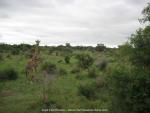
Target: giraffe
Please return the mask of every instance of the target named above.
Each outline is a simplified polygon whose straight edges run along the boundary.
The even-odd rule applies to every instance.
[[[26,77],[28,78],[30,74],[32,80],[34,77],[34,72],[38,71],[37,70],[37,69],[39,62],[39,58],[37,56],[33,55],[32,58],[30,58],[27,62],[27,64],[25,68],[26,72]]]
[[[38,40],[37,39],[35,49],[32,56],[27,62],[27,64],[25,68],[26,76],[26,78],[32,77],[31,78],[32,81],[34,78],[34,72],[38,71],[37,70],[37,66],[38,67],[40,61],[39,52],[39,45],[40,41]]]

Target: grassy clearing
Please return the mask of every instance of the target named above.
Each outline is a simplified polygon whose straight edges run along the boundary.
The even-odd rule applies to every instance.
[[[10,57],[12,58],[7,58],[3,61],[1,62],[0,69],[6,68],[9,66],[11,66],[15,68],[19,74],[18,79],[13,81],[0,82],[0,111],[3,112],[8,113],[13,112],[17,113],[24,112],[41,113],[41,109],[44,108],[61,108],[65,109],[74,108],[107,108],[108,99],[106,98],[107,96],[105,90],[99,92],[100,98],[99,98],[95,100],[89,100],[85,97],[81,95],[78,94],[78,88],[80,84],[86,84],[96,80],[93,78],[88,77],[88,71],[86,70],[81,70],[81,72],[77,73],[71,73],[71,70],[75,67],[77,67],[77,61],[74,56],[71,59],[70,64],[66,64],[63,56],[56,56],[55,54],[49,55],[43,52],[42,57],[45,61],[49,61],[55,64],[56,64],[57,69],[63,68],[62,69],[66,70],[67,74],[60,76],[57,72],[55,79],[47,86],[48,88],[48,103],[44,104],[42,101],[43,83],[41,80],[42,78],[41,66],[40,65],[36,75],[36,79],[38,79],[38,81],[32,82],[28,81],[25,76],[24,69],[27,59],[22,55],[15,55]],[[98,71],[98,76],[103,76],[101,71]],[[93,54],[89,53],[95,57],[96,53]],[[77,53],[80,51],[76,52]]]

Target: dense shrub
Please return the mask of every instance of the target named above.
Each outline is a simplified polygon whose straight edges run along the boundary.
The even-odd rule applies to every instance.
[[[92,65],[94,61],[93,57],[86,53],[81,53],[83,54],[79,54],[75,57],[78,59],[78,64],[81,68],[86,69],[87,69]]]
[[[88,76],[91,78],[95,78],[97,75],[96,69],[94,68],[90,68],[88,71]]]
[[[54,51],[53,47],[52,49],[51,47],[48,52],[49,55],[51,55]]]
[[[27,58],[31,58],[32,57],[32,53],[29,51],[28,51],[24,53],[25,57]]]
[[[70,62],[70,58],[71,58],[68,54],[67,57],[66,55],[64,59],[67,64],[71,63]]]
[[[11,58],[11,54],[7,53],[9,54],[6,54],[6,58]]]
[[[64,61],[62,60],[58,60],[57,63],[62,63]]]
[[[30,50],[32,46],[27,44],[11,45],[2,43],[0,43],[0,52],[8,53],[8,52],[12,53],[13,51],[16,55],[16,52],[18,55],[19,51],[25,51]]]
[[[56,65],[50,62],[45,62],[44,64],[43,62],[42,69],[42,70],[48,72],[46,73],[52,74],[56,73],[57,67],[56,69]]]
[[[18,55],[19,54],[19,50],[18,49],[14,49],[11,51],[12,55]]]
[[[71,72],[71,73],[75,74],[80,72],[80,68],[76,67],[72,69]]]
[[[77,73],[75,76],[75,78],[79,80],[83,80],[84,78],[85,77],[81,74]]]
[[[145,67],[150,66],[150,49],[149,51],[150,45],[150,36],[149,38],[150,32],[150,26],[148,26],[143,29],[141,29],[137,30],[137,32],[131,36],[130,41],[130,49],[129,47],[128,52],[129,50],[131,51],[130,54],[127,54],[130,56],[130,60],[133,64],[138,66],[141,67]]]
[[[96,89],[95,84],[94,83],[90,83],[88,84],[80,84],[80,86],[78,88],[78,93],[81,95],[86,97],[86,98],[91,100],[96,98],[96,91],[95,93]]]
[[[150,110],[150,90],[150,77],[149,75],[150,73],[143,70],[144,71],[139,72],[136,70],[132,70],[134,71],[129,73],[127,70],[121,69],[117,69],[113,71],[111,76],[109,78],[109,85],[111,100],[111,104],[112,102],[110,109],[111,113],[148,113]]]
[[[18,78],[18,74],[17,71],[12,68],[6,68],[8,69],[0,70],[0,80],[16,80]]]
[[[67,75],[67,71],[63,68],[59,68],[58,73],[59,71],[59,75]]]

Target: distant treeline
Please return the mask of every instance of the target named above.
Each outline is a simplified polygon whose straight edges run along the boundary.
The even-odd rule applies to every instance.
[[[46,49],[50,51],[62,51],[66,50],[69,51],[69,49],[74,50],[86,50],[95,51],[93,50],[99,51],[103,51],[108,50],[113,48],[109,48],[107,47],[103,44],[97,44],[97,45],[96,47],[90,46],[72,46],[68,43],[66,43],[65,47],[64,45],[54,46],[40,46],[41,51],[42,49],[46,50]],[[6,52],[11,52],[15,54],[18,54],[21,50],[22,52],[25,51],[30,51],[28,50],[32,51],[32,48],[33,50],[35,45],[26,44],[22,44],[16,45],[17,44],[12,45],[8,44],[0,43],[0,51],[1,53]]]
[[[32,48],[32,45],[26,44],[12,45],[1,43],[0,46],[0,52],[7,51],[13,51],[14,49],[17,50],[27,50]]]

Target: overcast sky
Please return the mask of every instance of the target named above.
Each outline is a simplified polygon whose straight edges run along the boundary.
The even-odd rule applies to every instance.
[[[140,18],[142,9],[147,5],[148,0],[0,0],[0,42],[8,43],[13,44],[26,43],[33,44],[36,39],[41,40],[41,45],[56,45],[63,44],[67,42],[71,43],[71,45],[95,45],[98,43],[102,43],[106,45],[111,47],[119,45],[123,43],[127,40],[131,33],[135,32],[136,29],[141,26],[138,21],[138,18]]]

